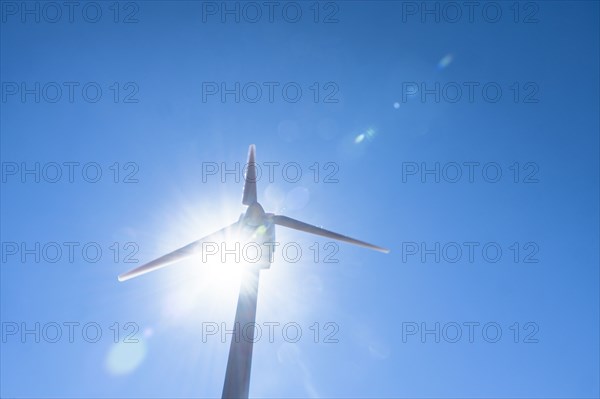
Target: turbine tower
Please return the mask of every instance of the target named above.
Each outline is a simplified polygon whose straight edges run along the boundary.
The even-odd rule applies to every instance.
[[[265,212],[263,208],[257,200],[255,146],[250,144],[242,203],[248,207],[237,222],[148,263],[118,276],[119,281],[124,281],[158,269],[201,252],[203,243],[212,242],[221,242],[234,236],[237,240],[252,241],[262,245],[275,242],[275,225],[281,226],[357,245],[385,253],[389,250],[284,216]],[[248,398],[253,346],[253,339],[240,339],[242,328],[248,337],[254,337],[254,331],[260,270],[270,268],[274,245],[268,245],[269,251],[262,253],[260,259],[244,267],[239,293],[235,318],[234,331],[231,341],[222,395],[223,398]]]

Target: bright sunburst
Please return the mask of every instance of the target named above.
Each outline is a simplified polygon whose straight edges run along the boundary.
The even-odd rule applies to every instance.
[[[185,322],[195,318],[216,318],[223,316],[231,317],[231,311],[234,306],[240,282],[242,264],[235,262],[234,256],[228,256],[225,263],[221,263],[221,253],[203,257],[199,254],[169,267],[161,274],[161,278],[156,280],[163,297],[162,306],[162,314],[165,319],[175,323]],[[236,221],[241,211],[240,207],[231,201],[216,200],[212,205],[198,201],[199,205],[192,205],[195,201],[180,199],[178,204],[169,207],[167,227],[160,236],[161,248],[155,253],[165,253],[200,238]],[[230,235],[214,243],[229,248],[233,248],[239,237]],[[210,211],[218,206],[219,212]]]

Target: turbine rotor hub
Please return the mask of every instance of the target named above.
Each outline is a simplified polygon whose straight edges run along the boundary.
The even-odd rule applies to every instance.
[[[245,213],[244,220],[245,224],[251,226],[259,226],[265,223],[265,212],[262,206],[258,202],[257,201],[249,206]]]

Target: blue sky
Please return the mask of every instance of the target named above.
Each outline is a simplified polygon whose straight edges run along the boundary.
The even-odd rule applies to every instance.
[[[249,143],[255,143],[259,162],[296,162],[304,173],[298,183],[288,182],[277,168],[273,183],[259,180],[259,198],[267,211],[275,211],[392,249],[388,255],[340,244],[335,263],[323,262],[327,242],[279,228],[278,241],[299,243],[305,254],[297,264],[279,258],[261,277],[257,323],[279,323],[272,343],[263,337],[255,346],[250,395],[257,397],[599,397],[598,149],[599,36],[598,2],[481,3],[470,22],[468,7],[459,1],[461,20],[452,23],[453,11],[442,3],[427,3],[440,15],[422,13],[421,2],[382,2],[296,3],[275,7],[272,22],[264,5],[256,23],[252,9],[240,2],[240,23],[217,2],[80,3],[70,23],[66,7],[59,16],[45,3],[28,2],[40,20],[16,2],[1,2],[1,236],[1,397],[104,397],[109,398],[220,397],[228,348],[218,335],[202,338],[203,327],[233,322],[238,279],[217,266],[201,267],[194,260],[121,284],[115,276],[137,265],[125,262],[127,253],[143,263],[235,221],[241,212],[241,185],[233,176],[201,178],[208,161],[231,168],[244,163]],[[303,329],[298,343],[281,332],[287,322]],[[235,88],[238,82],[241,96],[212,94],[206,88]],[[325,183],[328,162],[335,164],[337,182]],[[321,251],[316,263],[309,248],[316,241]],[[35,169],[38,162],[40,177],[22,173],[23,168]],[[38,322],[40,342],[22,329],[34,330]],[[303,94],[293,103],[293,90],[299,86]],[[326,334],[333,331],[336,342],[324,342]],[[51,183],[58,163],[62,177]],[[441,175],[421,174],[437,166]],[[52,344],[57,324],[63,335]],[[131,331],[137,343],[123,342]],[[74,245],[73,260],[69,259],[67,245]],[[74,327],[73,343],[68,339],[69,325]],[[313,164],[322,172],[315,183]],[[254,103],[256,85],[264,90]],[[103,255],[92,263],[97,247]],[[103,334],[93,342],[95,327]],[[98,86],[103,96],[93,102]],[[453,181],[458,164],[462,176]],[[462,335],[453,342],[457,325]],[[503,255],[494,263],[497,247]],[[63,95],[55,102],[57,86]]]

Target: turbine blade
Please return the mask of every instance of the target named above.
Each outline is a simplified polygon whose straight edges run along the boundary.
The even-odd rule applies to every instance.
[[[236,231],[238,226],[238,222],[233,224],[189,244],[152,261],[118,276],[118,280],[122,282],[139,276],[164,267],[181,260],[187,258],[200,252],[202,247],[202,243],[211,240],[219,238],[225,239],[226,235]]]
[[[257,202],[257,197],[256,178],[257,180],[255,157],[255,145],[253,144],[249,146],[249,149],[247,167],[247,172],[245,177],[245,181],[243,195],[242,203],[245,205],[250,205]]]
[[[380,247],[349,237],[324,229],[281,215],[275,215],[272,218],[274,224],[294,229],[321,236],[330,238],[359,246],[368,248],[385,253],[389,253],[389,249]]]

